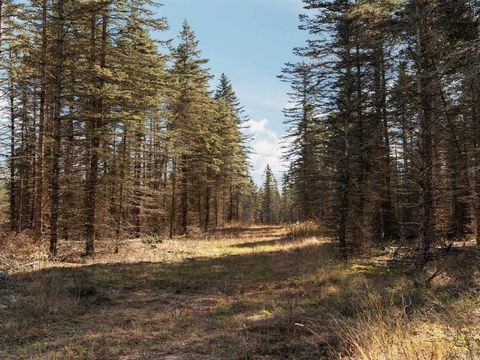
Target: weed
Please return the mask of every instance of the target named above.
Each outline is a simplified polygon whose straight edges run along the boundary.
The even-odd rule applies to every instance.
[[[143,238],[142,239],[142,243],[146,245],[150,245],[150,246],[154,247],[159,244],[162,244],[164,241],[163,237],[158,235],[154,235],[156,234],[152,235],[149,235]]]

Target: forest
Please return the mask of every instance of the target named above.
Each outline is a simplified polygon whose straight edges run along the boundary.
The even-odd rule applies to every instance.
[[[253,163],[255,134],[248,132],[249,112],[228,73],[216,77],[187,18],[175,38],[169,39],[169,19],[162,14],[170,5],[151,0],[0,0],[0,359],[381,359],[480,359],[480,2],[476,0],[293,0],[302,12],[290,10],[306,40],[293,49],[293,61],[283,60],[275,81],[289,88],[283,111],[284,138],[277,151],[286,171],[278,172],[278,163],[257,169]]]

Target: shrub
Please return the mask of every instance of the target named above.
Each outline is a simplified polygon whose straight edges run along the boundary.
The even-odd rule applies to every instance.
[[[164,239],[160,236],[155,234],[153,235],[149,235],[141,239],[143,244],[153,246],[163,243]]]

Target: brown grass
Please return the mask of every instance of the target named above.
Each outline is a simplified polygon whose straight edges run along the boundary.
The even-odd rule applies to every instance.
[[[308,238],[315,237],[322,237],[326,234],[326,229],[322,228],[319,224],[313,221],[307,221],[309,222],[298,223],[292,224],[287,226],[287,236],[295,240]]]
[[[474,315],[478,310],[478,299],[472,302],[473,298],[466,297],[454,305],[446,306],[440,302],[440,299],[429,293],[428,305],[421,311],[409,313],[409,305],[398,306],[393,298],[382,298],[375,290],[371,290],[363,296],[361,302],[363,310],[359,318],[354,321],[350,319],[339,319],[338,324],[347,347],[345,358],[362,360],[375,359],[395,360],[400,359],[477,359],[480,355],[480,346],[479,339],[480,330],[478,318],[472,321],[465,318],[465,314]],[[434,304],[441,305],[439,309],[434,309]]]
[[[35,242],[31,233],[27,232],[15,234],[5,230],[0,230],[0,271],[12,273],[27,271],[28,270],[42,264],[48,259],[48,253],[46,245]]]
[[[280,227],[233,227],[209,235],[171,240],[149,238],[122,242],[119,254],[114,254],[115,243],[99,242],[98,255],[93,259],[81,258],[82,244],[77,242],[61,243],[62,261],[52,262],[37,255],[45,252],[46,244],[32,246],[36,249],[19,256],[9,244],[10,259],[15,259],[16,265],[7,269],[15,281],[15,286],[0,291],[0,359],[336,359],[480,359],[480,298],[477,292],[478,258],[465,251],[440,258],[432,265],[441,270],[441,274],[428,284],[424,280],[430,271],[411,273],[405,265],[390,265],[388,257],[368,258],[345,263],[338,257],[337,246],[321,236],[321,230],[313,224],[298,224],[287,229]]]

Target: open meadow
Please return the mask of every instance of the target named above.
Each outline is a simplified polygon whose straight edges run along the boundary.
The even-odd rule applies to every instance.
[[[26,242],[19,248],[21,238],[11,239],[18,245],[9,249],[9,242],[3,239],[0,269],[11,275],[0,277],[0,359],[329,359],[342,358],[365,359],[478,359],[480,355],[480,297],[478,293],[478,258],[461,248],[454,248],[447,254],[437,254],[438,259],[420,272],[403,254],[394,256],[389,251],[347,262],[342,260],[334,243],[318,235],[306,225],[290,227],[260,226],[228,229],[205,236],[167,240],[152,238],[125,241],[120,244],[118,254],[113,254],[116,244],[99,242],[98,255],[92,259],[81,258],[75,242],[63,243],[61,250],[67,256],[55,262],[49,262],[47,248]]]

